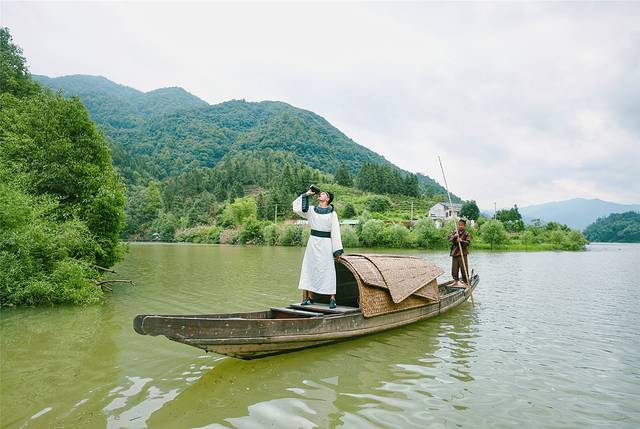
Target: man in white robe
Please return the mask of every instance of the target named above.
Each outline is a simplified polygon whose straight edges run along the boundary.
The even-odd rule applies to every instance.
[[[306,249],[302,266],[300,279],[298,288],[303,290],[303,305],[313,304],[313,293],[331,295],[329,308],[335,308],[336,278],[334,259],[338,260],[343,253],[340,229],[337,214],[331,204],[333,196],[326,192],[320,192],[318,199],[318,206],[309,206],[308,198],[315,193],[311,189],[297,198],[293,203],[293,209],[296,214],[308,220],[311,229],[311,233]]]

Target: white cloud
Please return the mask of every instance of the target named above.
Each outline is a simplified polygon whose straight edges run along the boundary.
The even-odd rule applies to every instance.
[[[405,169],[423,172],[441,181],[436,155],[442,155],[452,191],[466,198],[475,198],[482,207],[520,205],[575,197],[600,198],[627,203],[640,201],[640,29],[640,3],[463,3],[351,3],[347,4],[271,3],[1,3],[2,23],[10,28],[16,42],[23,47],[33,73],[53,76],[78,73],[103,75],[115,81],[144,90],[179,85],[212,103],[235,98],[281,100],[320,114],[360,144],[369,147]]]

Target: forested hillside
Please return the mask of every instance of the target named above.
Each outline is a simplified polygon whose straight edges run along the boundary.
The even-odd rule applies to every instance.
[[[640,243],[640,212],[629,211],[624,213],[614,213],[604,218],[600,218],[595,222],[587,227],[584,232],[587,239],[596,242],[617,242]]]
[[[344,166],[355,177],[366,162],[390,166],[404,176],[409,174],[390,163],[381,156],[353,141],[317,114],[276,101],[251,102],[235,100],[209,106],[203,101],[179,88],[162,89],[145,93],[114,83],[102,77],[75,75],[56,78],[36,77],[39,81],[68,95],[77,95],[83,100],[95,121],[102,126],[107,136],[111,138],[114,163],[121,171],[127,183],[140,183],[139,179],[152,178],[159,180],[199,168],[213,168],[227,156],[237,157],[241,153],[269,150],[293,157],[296,162],[302,163],[325,173],[334,174],[340,165]],[[429,196],[446,192],[439,184],[427,176],[417,175],[420,191]],[[164,95],[162,103],[149,103],[157,98],[157,92]]]

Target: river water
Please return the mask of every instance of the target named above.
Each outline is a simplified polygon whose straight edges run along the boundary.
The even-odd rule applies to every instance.
[[[145,244],[133,244],[125,260],[116,267],[118,278],[134,279],[136,286],[116,285],[104,305],[85,308],[10,309],[1,311],[0,427],[5,428],[85,427],[90,428],[206,428],[417,427],[568,428],[589,427],[640,428],[640,244],[589,245],[587,252],[492,253],[474,252],[469,262],[481,277],[474,304],[466,303],[444,315],[405,327],[347,342],[253,361],[242,361],[211,354],[158,337],[139,336],[132,329],[132,318],[138,313],[202,313],[248,311],[283,305],[300,300],[296,285],[303,254],[302,248]],[[403,252],[423,256],[447,269],[450,262],[446,253]]]

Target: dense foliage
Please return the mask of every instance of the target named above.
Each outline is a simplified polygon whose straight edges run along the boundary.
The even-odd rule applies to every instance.
[[[624,213],[614,213],[604,218],[600,218],[595,222],[587,227],[584,231],[586,238],[591,241],[598,242],[621,242],[636,243],[640,242],[640,212],[629,211]]]
[[[524,230],[525,226],[524,222],[516,204],[510,209],[506,209],[498,210],[495,215],[495,219],[496,219],[502,222],[507,231],[514,232],[519,232]]]
[[[420,192],[418,178],[415,174],[403,174],[398,170],[388,165],[380,164],[375,164],[368,162],[364,162],[357,175],[356,184],[359,189],[380,194],[398,194],[410,196],[418,196]]]
[[[112,165],[107,143],[91,121],[81,101],[77,98],[69,99],[42,88],[31,80],[21,50],[14,45],[7,29],[1,28],[0,33],[1,53],[0,88],[0,217],[0,304],[80,303],[93,302],[99,297],[99,290],[91,280],[98,276],[93,266],[110,267],[120,257],[119,234],[124,222],[124,186]]]
[[[479,216],[480,216],[480,212],[479,208],[474,200],[463,203],[460,212],[460,216],[463,218],[473,220],[478,220]]]

